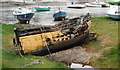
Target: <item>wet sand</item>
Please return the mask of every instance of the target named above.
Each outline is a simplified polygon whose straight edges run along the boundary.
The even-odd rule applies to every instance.
[[[66,4],[60,4],[56,5],[56,4],[49,7],[51,7],[51,11],[41,12],[35,12],[35,14],[32,19],[31,18],[30,24],[39,25],[53,25],[59,22],[54,22],[53,15],[55,12],[56,11],[57,11],[59,7],[63,10],[67,12],[67,17],[65,18],[70,18],[77,17],[81,15],[83,15],[89,12],[92,16],[93,17],[94,17],[98,16],[96,17],[101,16],[106,16],[106,12],[110,9],[108,8],[98,8],[88,7],[80,9],[68,8],[67,8]],[[1,5],[0,9],[1,7],[0,13],[2,13],[0,16],[1,17],[0,20],[1,23],[9,24],[13,24],[18,23],[18,21],[14,16],[12,13],[14,10],[15,9],[18,7],[26,7],[35,9],[33,8],[37,6],[38,5],[27,5],[23,6],[8,4],[2,3],[2,5],[0,4]]]

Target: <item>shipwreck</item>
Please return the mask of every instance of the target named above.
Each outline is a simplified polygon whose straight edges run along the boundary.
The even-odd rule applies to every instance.
[[[91,26],[91,17],[88,12],[88,14],[86,14],[86,15],[71,19],[67,20],[64,21],[53,26],[48,26],[50,27],[44,26],[42,26],[38,28],[32,28],[22,29],[16,28],[14,29],[15,37],[13,40],[13,43],[18,46],[19,46],[22,53],[25,54],[32,53],[30,54],[40,55],[44,55],[50,53],[66,48],[70,48],[70,46],[77,43],[81,43],[81,41],[84,41],[87,37],[89,34],[89,30]]]

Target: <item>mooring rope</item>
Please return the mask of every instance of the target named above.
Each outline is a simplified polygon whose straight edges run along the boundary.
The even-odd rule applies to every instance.
[[[51,55],[51,52],[47,43],[45,39],[44,43],[45,41],[45,46],[47,49],[50,55]],[[45,29],[43,25],[42,27]],[[43,32],[44,36],[46,35],[44,34]]]
[[[21,54],[20,50],[18,51],[20,55],[23,59],[28,60],[28,59]]]
[[[26,60],[35,60],[33,59],[29,59],[23,56],[21,52],[19,51],[21,50],[18,51],[21,57]],[[20,47],[20,49],[21,49],[21,48]]]
[[[46,42],[46,46],[49,53],[51,56],[51,53],[46,41],[44,42]]]
[[[25,68],[29,66],[39,64],[43,64],[43,62],[38,59],[29,59],[23,56],[21,52],[20,51],[19,49],[19,53],[22,58],[28,61],[28,60],[32,60],[33,61],[29,63],[22,67],[23,68]],[[21,48],[20,47],[20,49],[21,49]]]

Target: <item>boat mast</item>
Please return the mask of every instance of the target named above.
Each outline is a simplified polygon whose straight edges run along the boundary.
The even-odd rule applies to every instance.
[[[36,2],[39,8],[39,0],[36,0]]]
[[[72,0],[71,4],[74,4],[75,2],[76,1]]]
[[[23,4],[25,5],[25,0],[23,0]]]
[[[94,1],[97,3],[100,1],[98,0]]]

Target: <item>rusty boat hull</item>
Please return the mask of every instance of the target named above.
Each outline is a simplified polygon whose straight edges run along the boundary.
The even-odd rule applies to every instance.
[[[85,41],[89,38],[88,35],[89,37],[89,32],[88,32],[84,34],[75,38],[65,41],[60,42],[46,47],[47,46],[42,46],[44,47],[40,48],[34,52],[31,52],[31,54],[35,55],[40,56],[44,55],[49,54],[63,50],[64,50],[77,46],[75,45],[79,45],[85,43]],[[48,48],[47,47],[49,47],[49,51]]]
[[[86,17],[86,15],[83,17],[74,18],[67,21],[65,21],[54,26],[47,27],[43,26],[45,27],[35,28],[22,29],[16,28],[14,29],[15,37],[13,40],[13,43],[18,46],[19,46],[23,54],[27,54],[31,53],[29,54],[40,55],[51,54],[51,53],[66,49],[73,47],[75,46],[73,45],[81,44],[85,42],[89,37],[89,30],[91,26],[91,18],[89,14]]]

